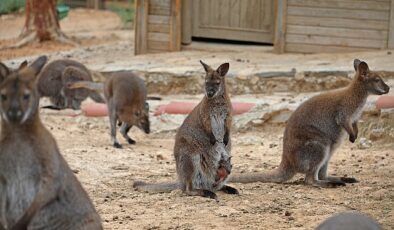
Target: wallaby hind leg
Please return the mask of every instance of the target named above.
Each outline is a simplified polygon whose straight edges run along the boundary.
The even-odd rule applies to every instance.
[[[109,118],[110,122],[111,134],[111,139],[114,147],[117,148],[122,148],[121,144],[119,142],[116,137],[116,128],[117,118],[116,111],[115,109],[112,101],[109,101],[108,104]]]
[[[329,154],[329,148],[323,144],[316,141],[311,141],[307,143],[300,151],[303,167],[306,174],[305,181],[308,184],[318,187],[331,187],[344,186],[346,185],[343,181],[338,181],[320,180],[319,175],[320,169],[325,165],[323,164],[328,164]]]
[[[128,123],[123,122],[120,128],[120,132],[123,136],[128,142],[130,144],[135,144],[136,142],[136,141],[129,137],[128,134],[129,130],[131,129],[132,125],[126,124]]]
[[[320,180],[327,180],[333,182],[353,183],[357,183],[359,181],[355,178],[351,177],[342,177],[328,176],[327,172],[328,166],[328,162],[326,162],[321,168],[319,171],[318,178]]]
[[[223,193],[232,194],[239,195],[239,191],[237,189],[227,185],[225,185],[219,190],[221,191],[225,192]]]
[[[190,196],[200,196],[209,198],[217,200],[217,195],[213,192],[208,190],[202,189],[193,189],[192,182],[191,180],[188,184],[187,182],[185,193]]]

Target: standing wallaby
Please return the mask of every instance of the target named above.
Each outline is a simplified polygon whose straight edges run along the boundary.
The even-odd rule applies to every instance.
[[[206,64],[200,61],[206,71],[205,82],[205,95],[202,100],[187,117],[177,132],[174,149],[174,154],[176,162],[176,168],[179,182],[156,184],[149,184],[140,181],[136,181],[133,186],[138,190],[155,192],[167,192],[179,188],[189,195],[196,195],[216,199],[217,197],[214,192],[220,190],[230,194],[239,194],[235,188],[225,185],[231,170],[231,144],[230,133],[232,118],[231,113],[232,109],[230,99],[227,92],[225,82],[225,76],[229,68],[229,64],[225,63],[221,65],[215,70]]]
[[[36,77],[47,60],[47,56],[41,56],[30,65],[14,72],[10,72],[5,66],[0,65],[0,113],[1,117],[0,150],[0,229],[102,229],[100,218],[96,211],[87,194],[59,152],[56,142],[50,132],[45,128],[40,119],[38,110],[39,102],[39,96],[36,84]]]
[[[338,214],[337,214],[329,218],[319,225],[315,230],[383,230],[383,229],[376,221],[369,217],[360,213],[348,212],[343,212]]]
[[[327,173],[328,164],[335,150],[341,143],[346,133],[349,135],[349,141],[354,143],[358,134],[357,122],[360,117],[368,95],[373,94],[379,95],[389,93],[389,88],[377,73],[369,70],[368,64],[355,58],[354,63],[354,67],[356,71],[355,77],[348,87],[327,92],[314,97],[306,101],[297,108],[288,120],[284,134],[283,143],[283,150],[282,161],[277,169],[267,173],[240,175],[235,175],[229,180],[232,182],[251,183],[249,182],[275,182],[279,183],[284,182],[290,179],[297,173],[302,173],[306,174],[305,181],[308,184],[323,187],[330,187],[343,186],[347,183],[354,183],[358,181],[354,178],[328,176]]]
[[[148,99],[147,94],[147,90],[144,81],[133,73],[128,71],[115,73],[107,79],[103,86],[101,83],[97,83],[86,81],[79,81],[67,85],[67,87],[71,89],[84,88],[94,91],[100,91],[104,90],[104,93],[107,103],[111,129],[111,135],[113,146],[117,148],[122,148],[116,137],[116,126],[118,119],[121,126],[120,131],[123,136],[128,142],[130,144],[136,144],[135,140],[129,137],[128,133],[132,126],[134,125],[143,130],[146,134],[150,134],[149,105],[146,101]]]
[[[44,67],[38,78],[38,91],[41,97],[48,97],[53,105],[45,108],[62,109],[70,108],[73,109],[79,109],[82,101],[89,97],[91,97],[95,102],[104,103],[104,99],[97,92],[86,89],[70,89],[64,86],[73,82],[80,81],[92,81],[91,72],[82,64],[73,60],[62,59],[60,60],[55,60]]]

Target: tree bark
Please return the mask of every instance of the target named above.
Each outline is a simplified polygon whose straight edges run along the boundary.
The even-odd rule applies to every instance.
[[[56,9],[56,0],[26,0],[26,4],[25,9],[26,15],[25,24],[20,37],[21,40],[13,47],[19,47],[29,43],[36,42],[41,42],[49,40],[56,40],[61,42],[70,43],[75,45],[75,43],[68,39],[66,35],[61,31],[57,14]]]

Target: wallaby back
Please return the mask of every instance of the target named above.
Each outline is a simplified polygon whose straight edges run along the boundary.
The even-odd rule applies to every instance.
[[[383,230],[383,229],[376,221],[369,217],[360,213],[350,212],[343,212],[338,214],[337,214],[329,218],[319,225],[315,230]]]
[[[51,134],[42,124],[38,114],[39,94],[35,82],[38,73],[48,59],[43,55],[29,66],[18,71],[1,76],[0,89],[0,113],[2,117],[0,139],[0,222],[4,229],[102,229],[100,219],[93,206],[88,196],[59,152],[56,142]],[[4,66],[0,66],[0,73],[6,73]]]

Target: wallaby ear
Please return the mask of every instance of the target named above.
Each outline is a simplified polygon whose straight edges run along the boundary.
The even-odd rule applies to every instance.
[[[26,60],[22,62],[19,67],[18,70],[20,70],[26,67],[28,64],[27,60]]]
[[[34,61],[30,66],[34,73],[34,75],[37,75],[40,71],[42,68],[46,63],[48,59],[47,56],[43,55],[44,56],[41,56]]]
[[[361,62],[359,59],[354,59],[354,64],[353,62],[355,71],[357,71],[358,67]]]
[[[363,61],[362,60],[358,66],[357,70],[358,74],[362,77],[366,77],[369,70],[369,68],[366,62]]]
[[[200,61],[200,62],[204,68],[206,72],[208,72],[212,70],[212,68],[201,60]]]
[[[225,76],[227,73],[229,69],[229,63],[224,63],[222,64],[218,67],[216,71],[218,72],[220,76]]]
[[[9,75],[10,71],[6,65],[0,62],[0,83]]]

